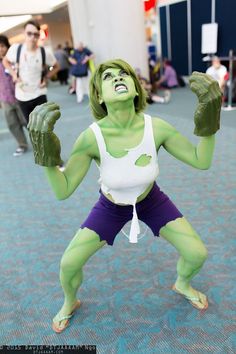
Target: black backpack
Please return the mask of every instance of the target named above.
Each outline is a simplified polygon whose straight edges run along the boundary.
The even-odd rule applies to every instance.
[[[41,79],[41,83],[46,75],[47,71],[46,60],[46,56],[45,49],[44,47],[40,47],[42,59],[42,66]],[[17,49],[16,62],[17,74],[18,79],[19,77],[19,66],[20,56],[22,47],[22,43],[21,45],[20,43]]]

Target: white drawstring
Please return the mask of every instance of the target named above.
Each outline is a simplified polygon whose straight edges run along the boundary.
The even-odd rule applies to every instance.
[[[143,236],[137,237],[137,239],[138,241],[144,237],[145,236],[146,236],[148,228],[146,225],[145,230],[142,235]],[[125,237],[126,236],[129,240],[129,235],[122,229],[121,231]]]
[[[140,234],[140,227],[137,215],[136,209],[136,205],[134,203],[133,208],[133,217],[131,223],[130,232],[129,236],[122,228],[122,233],[128,238],[130,243],[137,243],[139,239],[143,238],[146,235],[148,227],[146,227],[144,234],[140,237],[137,236]]]

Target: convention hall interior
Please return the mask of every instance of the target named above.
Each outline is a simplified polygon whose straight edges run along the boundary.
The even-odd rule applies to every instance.
[[[150,354],[236,354],[236,96],[236,0],[2,0],[0,8],[0,211],[1,268],[0,311],[0,353],[30,353],[33,348],[59,353]],[[42,96],[45,100],[37,103],[26,117],[23,107]],[[86,73],[77,73],[76,68],[83,64]],[[24,142],[19,142],[18,128]],[[30,77],[30,86],[24,83]]]

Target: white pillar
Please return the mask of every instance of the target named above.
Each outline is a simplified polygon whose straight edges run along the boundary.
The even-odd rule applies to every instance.
[[[148,55],[145,37],[144,12],[143,0],[68,0],[68,5],[74,45],[81,41],[93,51],[95,55],[97,64],[110,59],[120,58],[125,60],[135,68],[140,68],[143,74],[148,77]]]

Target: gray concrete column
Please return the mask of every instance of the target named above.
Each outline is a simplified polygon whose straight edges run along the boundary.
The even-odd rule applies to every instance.
[[[96,64],[109,59],[120,58],[125,60],[135,68],[140,68],[144,75],[148,77],[148,58],[147,47],[145,38],[144,9],[143,0],[68,0],[68,5],[74,45],[81,41],[93,51],[96,57]]]

